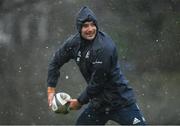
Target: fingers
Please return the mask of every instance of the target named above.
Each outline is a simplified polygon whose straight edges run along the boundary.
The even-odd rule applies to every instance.
[[[74,100],[76,99],[66,99],[67,103],[72,104],[72,102],[76,101]]]
[[[48,106],[51,107],[52,105],[52,100],[49,99],[48,102]]]
[[[73,99],[69,100],[69,109],[72,110],[77,110],[81,108],[81,107],[78,101],[76,100],[78,99]]]
[[[48,102],[48,106],[51,107],[52,105],[53,95],[54,97],[55,92],[55,88],[53,87],[49,87],[47,88]]]
[[[48,93],[48,105],[50,109],[52,105],[53,96],[54,98],[54,93]]]
[[[74,102],[78,100],[76,99],[69,99],[65,101],[69,102]]]

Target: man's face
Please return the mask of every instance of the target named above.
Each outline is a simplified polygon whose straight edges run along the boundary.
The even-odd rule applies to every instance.
[[[84,39],[89,40],[93,40],[95,38],[97,30],[96,26],[93,21],[88,21],[90,22],[85,22],[82,26],[81,31],[81,35]]]

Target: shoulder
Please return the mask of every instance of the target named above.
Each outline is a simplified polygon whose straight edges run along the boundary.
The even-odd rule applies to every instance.
[[[113,40],[112,39],[107,33],[103,32],[99,32],[99,37],[101,44],[102,44],[105,51],[112,52],[116,49],[116,46]]]
[[[77,34],[71,35],[62,43],[64,44],[61,44],[60,48],[72,49],[73,48],[79,45],[80,41],[80,37],[79,33],[75,33]]]
[[[64,43],[65,44],[69,46],[73,46],[79,43],[80,39],[80,37],[79,33],[76,33],[76,34],[69,36]]]

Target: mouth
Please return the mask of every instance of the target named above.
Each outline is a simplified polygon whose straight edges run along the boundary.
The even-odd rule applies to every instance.
[[[91,37],[95,36],[95,35],[94,31],[93,33],[87,33],[86,36]]]
[[[92,37],[96,34],[87,34],[88,37]]]

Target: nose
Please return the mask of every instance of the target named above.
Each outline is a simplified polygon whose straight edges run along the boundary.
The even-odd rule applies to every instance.
[[[89,32],[93,31],[93,27],[91,26],[88,27],[88,32]]]

